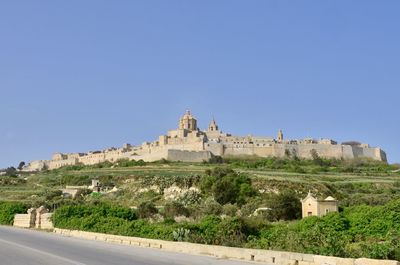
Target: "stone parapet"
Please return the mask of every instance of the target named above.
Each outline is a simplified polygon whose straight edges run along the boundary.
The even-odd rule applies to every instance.
[[[51,220],[52,213],[48,213],[48,210],[43,206],[42,206],[38,208],[30,208],[27,212],[27,214],[16,214],[14,217],[13,226],[17,227],[26,228],[48,229],[52,229],[54,228]]]
[[[16,214],[14,217],[13,226],[24,228],[31,228],[35,227],[36,217],[36,209],[34,208],[30,208],[29,210],[28,208],[27,214]]]
[[[53,213],[45,213],[41,215],[41,222],[40,229],[44,229],[49,230],[54,229],[53,222],[52,224],[51,217]]]

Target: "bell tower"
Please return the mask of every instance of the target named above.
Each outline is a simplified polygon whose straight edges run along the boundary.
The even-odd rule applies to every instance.
[[[213,118],[208,128],[208,131],[218,131],[218,129],[219,129],[217,124],[214,118]]]
[[[278,142],[282,142],[283,140],[283,133],[281,129],[278,131],[278,133],[277,138]]]

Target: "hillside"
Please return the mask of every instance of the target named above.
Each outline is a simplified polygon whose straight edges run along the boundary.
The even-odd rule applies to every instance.
[[[312,160],[293,158],[278,159],[274,158],[243,157],[219,159],[211,163],[191,163],[160,161],[150,163],[122,160],[115,163],[108,162],[90,166],[78,165],[34,173],[22,173],[18,176],[1,176],[0,199],[3,203],[0,207],[0,215],[4,215],[4,220],[11,220],[6,216],[18,212],[3,201],[17,202],[18,209],[24,210],[30,206],[46,205],[50,209],[55,211],[54,222],[57,227],[170,240],[186,241],[198,243],[283,250],[349,257],[366,257],[400,259],[396,251],[400,237],[400,229],[395,224],[400,212],[400,177],[399,166],[368,160],[333,160],[316,157]],[[301,220],[301,200],[310,191],[321,199],[331,195],[339,200],[340,213],[333,213],[321,218],[313,217]],[[92,179],[100,180],[101,193],[93,192],[83,188],[79,190],[75,198],[63,198],[60,191],[67,186],[89,186]],[[253,214],[257,208],[270,209],[257,215]],[[2,205],[8,209],[2,211]]]
[[[265,196],[285,190],[293,190],[300,199],[310,191],[320,197],[331,195],[340,200],[340,206],[346,206],[363,204],[376,205],[382,204],[399,196],[400,186],[400,172],[396,170],[400,166],[366,160],[337,161],[333,160],[321,160],[264,159],[249,157],[243,158],[227,159],[220,164],[206,163],[188,163],[161,161],[150,163],[126,163],[122,162],[114,164],[106,163],[89,166],[75,166],[65,167],[55,170],[27,174],[23,173],[18,177],[0,176],[0,200],[6,200],[27,202],[48,203],[49,194],[68,185],[90,185],[92,179],[99,179],[103,186],[110,188],[117,187],[119,191],[109,196],[102,196],[105,201],[109,197],[126,206],[134,206],[144,200],[150,199],[162,206],[164,202],[155,189],[153,196],[150,191],[143,192],[143,189],[149,189],[149,186],[156,186],[160,189],[175,185],[181,186],[186,181],[204,175],[206,170],[219,166],[232,168],[236,171],[248,175],[252,180],[253,186]]]

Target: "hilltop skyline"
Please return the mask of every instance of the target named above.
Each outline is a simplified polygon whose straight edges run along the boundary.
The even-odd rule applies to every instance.
[[[282,128],[287,138],[330,138],[340,142],[354,140],[381,147],[386,153],[390,163],[400,163],[398,109],[400,77],[397,73],[400,65],[400,42],[398,9],[400,5],[397,1],[388,1],[383,5],[373,1],[340,1],[322,4],[316,1],[301,4],[283,1],[231,1],[192,3],[176,1],[151,1],[139,2],[123,1],[113,5],[98,1],[56,3],[46,0],[40,5],[27,1],[0,3],[0,33],[3,40],[0,44],[0,84],[2,99],[0,106],[0,168],[40,159],[49,159],[54,152],[75,152],[101,149],[126,143],[138,144],[153,140],[162,133],[175,127],[177,119],[185,109],[190,109],[199,121],[199,127],[205,128],[214,116],[223,131],[240,135],[258,135],[273,136]]]

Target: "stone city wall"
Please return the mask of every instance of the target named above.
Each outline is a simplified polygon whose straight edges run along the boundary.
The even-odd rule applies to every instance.
[[[77,164],[77,159],[73,158],[69,159],[59,160],[51,160],[47,162],[48,169],[52,170],[53,169],[59,168],[64,166],[73,165]]]
[[[168,150],[167,160],[175,161],[192,162],[198,162],[209,161],[212,157],[212,156],[211,152],[207,151],[190,151],[172,150]]]
[[[137,155],[133,155],[129,158],[137,161],[139,160],[142,160],[147,162],[151,162],[163,159],[167,159],[168,155],[168,150],[166,149],[160,149],[160,150],[156,152],[146,153]]]
[[[274,143],[266,146],[256,146],[252,144],[226,144],[224,150],[223,154],[231,156],[252,155],[256,155],[262,157],[284,157],[286,150],[289,150],[292,155],[294,151],[298,157],[302,158],[311,159],[311,151],[315,150],[321,157],[342,159],[351,159],[359,157],[366,157],[380,161],[386,161],[386,155],[380,148],[362,147],[346,145],[315,144],[284,144]],[[211,147],[210,150],[216,147]]]
[[[255,249],[238,248],[210,245],[206,245],[183,242],[175,242],[142,238],[121,236],[112,235],[97,233],[54,228],[54,232],[65,236],[82,238],[84,239],[102,241],[126,245],[155,248],[168,251],[179,252],[191,254],[206,255],[222,258],[234,259],[248,261],[264,262],[269,264],[284,265],[292,264],[303,265],[400,265],[400,262],[389,260],[378,260],[362,258],[358,259],[346,258],[341,258],[307,254]]]

